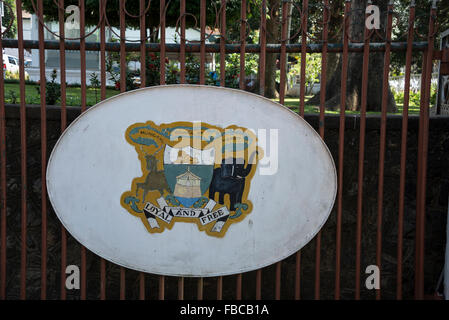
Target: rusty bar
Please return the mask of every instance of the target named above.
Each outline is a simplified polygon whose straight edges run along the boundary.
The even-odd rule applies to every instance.
[[[47,208],[46,175],[47,149],[46,141],[47,137],[46,132],[46,88],[45,65],[44,34],[44,28],[42,23],[39,23],[38,27],[39,47],[39,58],[40,80],[40,99],[41,119],[40,123],[41,135],[41,300],[46,300],[47,262]],[[38,6],[39,22],[43,21],[43,0],[38,0]]]
[[[226,85],[225,77],[226,77],[225,71],[226,65],[225,57],[226,51],[225,52],[226,40],[226,0],[221,0],[220,17],[220,45],[219,43],[220,49],[220,86],[225,87]]]
[[[199,279],[198,277],[197,288],[197,300],[203,300],[203,279],[201,276]]]
[[[201,47],[200,52],[200,76],[199,83],[204,86],[205,83],[205,73],[206,57],[205,44],[206,22],[206,0],[201,0],[200,3],[200,43]],[[203,278],[199,277],[197,284],[197,299],[202,301],[203,297]]]
[[[415,244],[415,299],[419,299],[419,289],[420,277],[421,273],[418,272],[419,254],[421,252],[420,247],[421,243],[418,239],[418,230],[422,224],[421,220],[421,216],[419,212],[421,198],[420,196],[421,192],[422,176],[422,159],[423,139],[422,135],[423,119],[423,109],[421,106],[424,105],[425,97],[425,87],[427,72],[426,73],[427,63],[427,50],[423,55],[422,61],[421,84],[420,92],[421,94],[420,99],[420,114],[419,121],[418,144],[417,171],[417,188],[416,211]]]
[[[245,90],[246,84],[245,86],[246,81],[245,72],[245,56],[246,38],[245,40],[246,34],[246,0],[242,0],[240,7],[240,17],[241,21],[240,28],[240,62],[239,83],[239,87],[241,90]],[[236,274],[236,299],[241,301],[242,295],[242,274]]]
[[[20,294],[20,299],[26,299],[26,282],[27,248],[26,242],[27,236],[27,157],[26,120],[25,75],[23,60],[24,62],[23,30],[23,26],[19,22],[18,27],[18,47],[19,61],[21,61],[19,68],[20,94],[20,119],[21,141],[21,249]],[[22,17],[22,0],[16,1],[17,17],[18,19]]]
[[[200,3],[200,47],[200,84],[205,84],[205,75],[206,55],[205,47],[206,19],[206,0],[201,0]]]
[[[349,30],[349,17],[351,6],[351,0],[346,0],[345,3],[343,29],[343,47],[342,62],[341,85],[340,113],[339,136],[338,167],[338,184],[337,207],[336,239],[336,256],[335,279],[335,300],[340,300],[340,295],[341,291],[340,287],[341,273],[341,237],[342,215],[343,189],[344,154],[344,144],[345,122],[345,116],[347,89],[348,53],[348,48],[349,38],[348,34]]]
[[[105,10],[105,0],[100,0],[100,15],[101,19],[100,26],[100,82],[101,80],[100,89],[100,100],[106,100],[106,68],[105,61],[106,63],[105,40],[105,22],[103,14]],[[100,300],[106,300],[106,261],[102,258],[100,258]]]
[[[166,49],[165,40],[165,0],[160,0],[160,84],[163,85],[165,84],[165,53]]]
[[[433,56],[435,36],[436,8],[436,1],[434,0],[432,4],[429,21],[428,42],[428,49],[426,53],[425,66],[424,89],[421,93],[423,97],[420,109],[420,115],[421,121],[419,131],[421,146],[418,151],[418,156],[421,160],[417,163],[421,169],[420,180],[418,184],[418,195],[419,201],[417,201],[416,244],[416,253],[415,298],[420,300],[424,298],[424,270],[425,248],[425,224],[426,202],[426,187],[427,165],[428,140],[429,130],[429,116],[430,100],[431,78],[433,62]]]
[[[403,226],[405,194],[406,161],[407,145],[408,117],[410,90],[410,81],[412,58],[413,51],[412,46],[414,35],[415,5],[413,1],[409,13],[409,25],[407,42],[408,46],[406,54],[405,79],[404,86],[404,98],[402,118],[401,147],[400,172],[399,201],[397,248],[397,283],[396,298],[401,301],[402,298],[402,272],[403,250]]]
[[[423,111],[421,107],[424,103],[425,97],[425,85],[427,73],[426,70],[427,66],[426,62],[427,58],[427,51],[423,55],[422,67],[421,80],[421,87],[420,91],[421,95],[420,100],[420,117],[419,121],[418,144],[417,174],[417,184],[416,217],[416,225],[415,229],[416,233],[415,240],[415,299],[419,299],[420,290],[419,287],[421,273],[418,270],[419,259],[419,255],[421,251],[420,247],[421,243],[418,239],[419,232],[418,231],[422,224],[421,216],[419,212],[421,198],[420,196],[421,192],[422,176],[422,153],[423,145],[422,141],[423,139],[422,135],[423,119]]]
[[[146,49],[145,44],[146,40],[146,34],[145,11],[145,0],[140,0],[140,39],[141,43],[140,58],[140,87],[145,89],[146,83]],[[140,271],[139,276],[139,299],[144,301],[145,297],[145,273]]]
[[[159,276],[159,281],[158,298],[160,300],[164,300],[165,298],[165,277],[163,276]]]
[[[407,48],[407,42],[391,42],[391,52],[406,52]],[[322,52],[322,44],[310,43],[306,45],[306,53],[318,53]],[[140,52],[141,44],[134,42],[127,42],[125,45],[125,52]],[[184,51],[192,53],[201,51],[201,43],[186,43]],[[240,53],[240,44],[224,44],[224,53]],[[328,53],[340,53],[344,50],[341,43],[328,43]],[[385,43],[373,42],[369,44],[371,52],[385,52]],[[420,52],[424,52],[428,45],[426,41],[417,41],[413,42],[413,51]],[[301,53],[302,45],[293,43],[291,44],[286,44],[286,53]],[[108,52],[121,52],[120,43],[114,42],[107,42],[105,49]],[[265,53],[280,53],[281,48],[281,44],[266,44]],[[18,40],[10,39],[2,39],[3,48],[18,48]],[[85,42],[85,51],[100,51],[100,42]],[[45,49],[59,50],[59,41],[51,40],[45,40],[44,45]],[[80,50],[80,41],[65,41],[65,46],[66,50]],[[261,49],[260,44],[246,44],[246,53],[260,53]],[[146,51],[155,53],[160,52],[160,43],[146,43]],[[349,43],[349,52],[363,52],[363,43]],[[214,44],[208,43],[206,46],[206,52],[211,53],[220,53],[220,44]],[[38,41],[32,40],[24,40],[24,48],[31,49],[39,49]],[[172,43],[165,45],[166,52],[172,52],[179,53],[181,45]]]
[[[275,282],[275,300],[280,300],[281,296],[281,278],[282,266],[282,262],[280,261],[276,263]]]
[[[223,278],[220,276],[218,277],[217,278],[217,298],[215,299],[220,300],[222,300],[222,294],[223,280],[222,282]]]
[[[183,277],[179,277],[178,280],[178,300],[184,300],[184,279]]]
[[[284,104],[285,100],[286,73],[287,64],[286,61],[287,60],[286,47],[287,40],[289,37],[287,34],[287,23],[288,19],[287,15],[288,9],[288,1],[282,1],[282,9],[281,32],[281,42],[280,65],[280,81],[279,100],[280,104]],[[275,283],[275,299],[280,301],[281,291],[281,281],[282,261],[276,262]]]
[[[145,44],[146,40],[146,31],[145,10],[145,0],[140,0],[140,38],[141,42],[140,55],[140,83],[141,81],[140,87],[143,88],[146,86],[146,71],[145,73],[146,67],[145,59],[146,57],[146,48]]]
[[[265,75],[266,53],[266,0],[262,0],[261,7],[261,14],[260,29],[259,36],[260,48],[261,48],[259,56],[259,94],[264,96],[265,92]],[[259,269],[257,272],[259,278]],[[256,291],[256,294],[260,291]]]
[[[377,225],[376,248],[376,263],[379,269],[379,278],[382,274],[382,228],[383,206],[384,167],[385,157],[386,133],[387,110],[388,104],[389,82],[389,77],[391,46],[392,20],[393,10],[393,2],[390,1],[387,8],[386,44],[386,50],[384,55],[383,78],[381,113],[380,141],[379,148],[379,173],[378,184],[377,207],[378,211],[377,214]],[[376,299],[381,300],[381,288],[376,290]]]
[[[81,112],[85,111],[87,106],[86,99],[87,86],[86,85],[86,65],[85,42],[85,0],[79,0],[80,14],[80,56],[81,90]],[[80,269],[81,273],[81,277],[80,288],[81,286],[80,299],[85,301],[87,294],[87,281],[86,268],[87,270],[86,261],[86,256],[87,254],[86,249],[81,243],[81,264]]]
[[[280,79],[279,102],[284,105],[285,94],[286,72],[286,60],[287,56],[286,51],[286,45],[288,36],[287,35],[287,24],[288,18],[287,16],[288,4],[286,1],[282,1],[282,9],[281,32],[281,41],[280,64]]]
[[[225,52],[226,39],[225,35],[226,31],[226,0],[221,0],[221,5],[219,15],[220,13],[220,41],[219,45],[220,61],[220,86],[225,87],[226,85],[225,76],[225,72],[226,64],[225,58],[226,50]],[[222,300],[223,292],[223,279],[220,275],[217,279],[217,300]]]
[[[180,61],[180,82],[181,84],[186,83],[186,64],[185,66],[186,60],[186,48],[185,50],[186,42],[185,36],[186,22],[186,1],[184,0],[180,0],[180,22],[181,26],[180,45],[180,53],[179,57]]]
[[[360,300],[360,288],[361,266],[361,248],[362,232],[363,186],[364,161],[365,143],[366,115],[367,100],[368,78],[369,52],[370,33],[365,25],[364,40],[363,62],[362,75],[362,88],[361,97],[360,120],[359,156],[358,159],[358,182],[357,205],[356,232],[356,268],[355,299]],[[367,4],[371,4],[370,0]]]
[[[119,11],[120,19],[120,92],[126,92],[126,77],[127,73],[126,56],[125,45],[126,35],[125,30],[126,32],[125,15],[125,4],[126,0],[120,0]],[[125,300],[126,280],[126,272],[124,267],[120,267],[120,300]]]
[[[326,90],[326,78],[328,39],[328,27],[329,5],[328,0],[323,0],[323,24],[322,39],[323,47],[321,65],[320,93],[320,104],[319,127],[319,133],[322,139],[324,139],[324,130]],[[321,255],[321,229],[317,234],[316,238],[315,267],[315,300],[320,300],[320,277]]]
[[[245,83],[246,79],[245,74],[245,62],[246,42],[246,38],[245,40],[246,34],[246,0],[242,0],[241,2],[240,11],[241,18],[240,31],[240,68],[239,83],[239,87],[241,90],[245,90]]]
[[[301,33],[301,59],[300,64],[301,62],[300,69],[300,103],[299,112],[302,117],[304,117],[305,101],[305,80],[307,48],[307,27],[308,5],[308,0],[303,0],[302,10]]]
[[[180,61],[180,83],[182,84],[186,83],[186,68],[185,61],[186,63],[185,51],[185,47],[186,43],[185,39],[186,19],[185,15],[186,11],[186,4],[185,0],[180,0],[180,22],[181,26],[180,47],[180,53],[179,57]],[[180,277],[178,280],[178,299],[183,301],[184,297],[184,278]]]
[[[2,63],[2,71],[0,75],[0,182],[0,186],[1,190],[0,195],[0,208],[1,216],[0,220],[1,228],[0,232],[1,234],[0,245],[1,249],[0,254],[0,299],[5,301],[6,297],[6,250],[7,252],[6,221],[7,210],[6,203],[6,129],[5,106],[5,101],[3,63],[3,50],[1,41],[2,37],[2,33],[0,31],[0,60]]]
[[[299,300],[301,297],[300,293],[301,273],[301,251],[298,251],[295,256],[296,259],[295,264],[295,294],[294,298],[295,300]]]
[[[307,27],[308,5],[308,0],[303,0],[302,6],[301,27],[301,38],[300,51],[301,55],[300,68],[300,84],[299,115],[304,118],[305,100],[305,79],[307,47]],[[301,292],[301,249],[296,253],[295,276],[295,299],[298,300],[301,298],[300,290]]]
[[[80,49],[81,83],[81,110],[83,113],[86,109],[86,94],[87,90],[86,81],[86,55],[85,50],[86,52],[85,29],[85,0],[79,0],[80,12]]]
[[[60,38],[59,40],[60,62],[60,74],[61,96],[61,133],[66,129],[67,123],[66,97],[66,72],[65,49],[65,44],[64,39],[65,35],[64,14],[65,14],[64,7],[64,0],[58,0],[59,9],[58,11],[59,33]],[[65,228],[61,225],[61,236],[65,237]],[[61,269],[61,274],[65,273],[65,264],[63,269]],[[61,250],[65,250],[67,249],[62,247]],[[65,291],[65,285],[63,291]],[[63,259],[63,257],[60,258]]]
[[[266,46],[266,0],[262,0],[261,7],[261,16],[260,27],[259,40],[261,48],[261,51],[259,55],[259,94],[264,96],[265,92],[265,76],[266,54],[265,50]],[[261,300],[262,278],[262,269],[258,269],[256,272],[256,300]]]
[[[164,86],[166,82],[165,77],[165,50],[166,46],[165,41],[165,0],[160,0],[160,84]],[[158,300],[165,300],[165,277],[160,274],[159,279]]]
[[[241,300],[242,298],[242,275],[241,273],[236,275],[236,300]]]

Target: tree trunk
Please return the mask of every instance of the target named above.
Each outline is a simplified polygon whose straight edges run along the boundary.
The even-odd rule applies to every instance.
[[[269,98],[276,98],[280,96],[276,90],[276,81],[275,83],[277,66],[276,67],[277,54],[273,53],[266,53],[265,76],[265,96]],[[274,20],[277,19],[278,10],[271,11],[271,7],[272,8],[280,2],[277,0],[268,0],[268,4],[267,13],[273,13],[274,16],[269,16],[266,23],[266,40],[267,44],[276,44],[279,40],[279,30],[278,26]]]
[[[367,111],[380,111],[382,103],[382,90],[383,76],[384,52],[370,52],[369,61],[367,100]],[[349,53],[348,60],[348,69],[346,105],[346,109],[354,111],[360,110],[361,101],[362,85],[363,52]],[[365,16],[366,0],[352,0],[351,12],[357,12],[358,14],[351,15],[350,22],[349,33],[350,37],[353,42],[364,42]],[[333,110],[340,109],[340,104],[341,94],[340,90],[341,86],[341,80],[342,54],[340,57],[336,70],[326,83],[326,108]],[[385,35],[386,12],[388,0],[380,0],[376,2],[380,9],[381,13],[380,19],[381,27],[380,33]],[[388,99],[387,112],[397,112],[395,100],[390,88],[388,88]],[[308,101],[309,104],[319,104],[319,93]],[[378,39],[375,41],[383,41]]]

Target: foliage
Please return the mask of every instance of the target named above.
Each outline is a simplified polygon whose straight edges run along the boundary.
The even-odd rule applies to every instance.
[[[2,36],[5,38],[15,38],[15,37],[17,30],[17,20],[15,16],[16,14],[16,7],[15,0],[3,0],[4,4],[4,15],[2,18],[2,26],[6,28],[10,25],[11,21],[12,20],[13,20],[12,24],[8,31]]]
[[[420,91],[414,92],[415,91],[410,91],[409,96],[409,104],[412,106],[420,106],[420,97],[421,99]],[[402,105],[404,102],[404,91],[397,91],[393,89],[395,88],[391,88],[393,94],[396,102],[398,105]],[[431,106],[435,105],[436,101],[437,89],[437,85],[432,84],[431,86],[430,105]]]
[[[96,26],[99,21],[99,0],[85,0],[85,21],[87,26]],[[147,28],[154,29],[160,25],[160,0],[152,0],[146,15]],[[166,12],[166,26],[176,26],[180,13],[180,0],[171,0],[166,2],[167,7]],[[119,1],[108,1],[105,11],[109,22],[112,26],[119,27],[120,23],[119,17],[120,13]],[[215,17],[221,5],[221,0],[206,0],[206,24],[210,26],[214,25],[216,21]],[[227,0],[226,7],[226,18],[229,23],[240,20],[240,0]],[[55,4],[54,0],[43,0],[45,19],[51,21],[58,21],[58,8]],[[186,1],[186,11],[196,17],[199,22],[200,1]],[[140,1],[126,1],[126,11],[135,16],[139,15],[140,9]],[[34,13],[35,11],[33,5],[37,3],[35,0],[23,0],[23,8],[29,12]],[[133,28],[139,28],[140,19],[127,16],[126,21],[127,26]],[[248,0],[249,10],[249,17],[252,16],[251,12],[257,13],[259,10],[255,7],[261,0]],[[196,21],[190,16],[186,16],[186,28],[193,27]],[[64,0],[64,6],[66,7],[79,4],[78,0]],[[149,0],[145,0],[145,7],[148,6]],[[65,14],[66,19],[69,14]]]
[[[9,90],[8,92],[7,99],[10,99],[11,104],[17,104],[17,98],[16,94],[14,90]]]
[[[98,103],[98,89],[100,85],[100,82],[98,78],[98,74],[94,72],[90,76],[90,82],[91,86],[93,89],[95,93],[95,102]]]
[[[46,81],[45,88],[45,96],[46,104],[49,105],[55,105],[55,103],[59,100],[61,95],[60,84],[56,82],[57,74],[57,73],[56,69],[54,69],[51,74],[51,81]],[[41,87],[36,87],[36,89],[39,95],[41,95],[40,88]]]
[[[314,84],[319,82],[319,78],[321,70],[321,55],[316,53],[311,54],[306,54],[306,59],[305,66],[306,64],[305,77],[305,86],[306,90],[305,94],[308,95],[310,94]],[[300,76],[301,66],[301,55],[297,55],[293,57],[297,60],[297,63],[292,66],[289,71],[287,75],[287,80],[292,87],[295,77]]]
[[[227,54],[225,60],[225,86],[232,88],[239,88],[240,70],[240,54],[236,53],[231,54]],[[253,74],[254,75],[258,73],[259,61],[259,56],[256,54],[245,54],[245,76],[248,77]],[[220,74],[220,65],[218,62],[217,66],[217,73]],[[216,61],[219,62],[220,61],[220,57],[219,53],[216,57]]]

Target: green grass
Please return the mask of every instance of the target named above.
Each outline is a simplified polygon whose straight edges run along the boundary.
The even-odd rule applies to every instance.
[[[20,103],[20,87],[18,83],[5,83],[5,103]],[[68,106],[81,106],[81,87],[66,87],[66,102]],[[38,84],[26,84],[25,89],[25,100],[27,104],[40,104],[40,96],[37,90],[39,86]],[[86,98],[87,106],[91,106],[94,105],[100,101],[100,89],[87,88]],[[284,101],[284,105],[294,112],[299,112],[299,98],[286,98]],[[305,113],[319,113],[319,106],[307,104],[307,101],[313,96],[306,96],[305,103]],[[410,101],[409,114],[419,114],[419,106]],[[118,90],[107,88],[106,91],[106,99],[120,93],[120,91]],[[392,114],[402,114],[403,105],[398,103],[397,102],[398,112]],[[326,110],[325,114],[339,114],[340,110]],[[346,111],[346,114],[359,114],[359,111]],[[380,114],[380,112],[374,112],[370,111],[366,114]],[[279,102],[279,99],[271,99],[274,101]],[[60,105],[59,101],[55,104]]]
[[[284,105],[294,112],[299,113],[299,98],[285,98]],[[313,96],[306,96],[305,101],[305,105],[304,109],[305,113],[319,113],[319,105],[311,105],[306,102]],[[410,101],[409,110],[409,114],[419,114],[419,105],[415,105],[412,101]],[[390,114],[394,114],[398,115],[402,114],[403,108],[403,103],[400,104],[397,102],[398,113],[388,113]],[[325,110],[325,114],[338,114],[341,112],[338,110]],[[345,114],[359,114],[359,111],[351,111],[347,110]],[[380,114],[380,112],[368,111],[367,114]],[[279,99],[271,99],[276,102],[279,102]]]
[[[20,87],[18,83],[5,83],[5,103],[20,103]],[[66,102],[68,106],[81,106],[81,87],[66,87]],[[36,88],[40,87],[36,84],[25,84],[25,100],[27,104],[40,104],[40,95]],[[100,101],[100,91],[99,87],[97,90],[88,87],[86,95],[86,102],[89,107],[95,104]],[[107,88],[106,91],[106,98],[111,97],[120,93],[121,91]],[[59,105],[60,101],[55,104]],[[95,91],[97,93],[95,96]]]

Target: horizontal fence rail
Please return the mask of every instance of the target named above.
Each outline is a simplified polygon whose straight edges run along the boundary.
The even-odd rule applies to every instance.
[[[66,37],[64,0],[54,0],[52,4],[57,6],[57,32],[48,27],[44,0],[17,1],[15,15],[20,22],[25,3],[33,7],[38,39],[24,40],[23,24],[17,24],[17,39],[4,38],[12,26],[7,26],[0,37],[0,57],[4,48],[17,48],[19,57],[19,95],[12,104],[6,103],[7,88],[6,73],[0,74],[0,233],[0,299],[50,298],[55,299],[245,299],[249,298],[338,299],[424,298],[428,293],[426,280],[433,278],[425,273],[426,258],[435,254],[424,251],[433,235],[426,233],[428,204],[427,181],[435,177],[427,174],[432,135],[429,117],[433,61],[440,56],[435,49],[437,9],[435,0],[424,18],[416,16],[414,0],[406,14],[407,26],[402,36],[392,38],[393,31],[397,26],[397,13],[392,1],[383,9],[384,25],[378,29],[370,29],[364,23],[369,14],[366,9],[372,2],[343,1],[337,27],[332,28],[334,1],[261,1],[258,7],[246,0],[238,2],[238,19],[227,16],[236,4],[231,1],[213,1],[215,13],[211,23],[207,23],[210,1],[200,0],[196,19],[189,1],[180,0],[176,22],[177,43],[168,43],[166,26],[172,23],[167,16],[176,4],[161,0],[157,9],[152,1],[98,1],[98,20],[93,29],[86,29],[89,2],[79,0],[79,37]],[[217,53],[216,66],[220,71],[214,84],[226,87],[227,54],[239,54],[237,88],[247,91],[246,54],[258,55],[257,93],[266,96],[277,70],[279,74],[277,102],[287,105],[289,54],[299,55],[299,96],[290,107],[313,126],[328,145],[337,164],[338,192],[335,206],[327,223],[311,243],[292,256],[270,267],[232,276],[196,279],[146,274],[126,269],[98,257],[76,242],[58,221],[47,200],[46,167],[48,156],[57,139],[71,121],[88,109],[87,52],[99,52],[99,101],[106,100],[108,75],[106,61],[110,53],[118,54],[119,74],[127,74],[127,53],[138,53],[140,88],[146,87],[149,64],[159,63],[157,79],[159,85],[168,84],[166,58],[169,53],[178,53],[179,70],[178,84],[191,82],[187,67],[190,53],[199,53],[198,84],[207,85],[207,53]],[[402,115],[388,116],[390,93],[389,78],[393,52],[405,56]],[[60,106],[46,105],[46,50],[59,50]],[[29,92],[25,78],[24,49],[38,50],[40,106],[34,106],[25,101]],[[314,105],[317,114],[307,114],[307,56],[320,53],[320,92]],[[67,50],[78,52],[80,60],[80,107],[68,106]],[[414,58],[421,63],[419,115],[410,115],[410,81]],[[371,77],[373,58],[380,73],[375,82],[379,88],[379,114],[369,115],[370,91],[374,86]],[[79,291],[68,290],[65,285],[66,267],[72,263],[81,267],[81,286]],[[364,287],[365,270],[370,264],[379,267],[381,288],[370,290]],[[251,10],[258,13],[258,43],[249,43]],[[337,54],[340,58],[338,79],[333,82],[327,73],[330,59]],[[345,108],[354,87],[358,88],[359,109],[350,115]],[[127,25],[131,23],[140,30],[138,40],[126,39]],[[189,40],[185,34],[192,20],[200,40]],[[112,24],[106,13],[109,5],[117,6],[117,23]],[[428,21],[427,35],[417,33],[417,18]],[[332,102],[339,114],[331,114],[327,92],[339,91]],[[127,77],[121,77],[116,81],[117,91],[127,92]],[[348,73],[355,57],[362,62],[356,75]],[[352,34],[351,30],[357,24],[363,26],[359,35]],[[436,119],[434,127],[444,131],[444,125]],[[98,32],[98,42],[92,42],[88,37]],[[118,42],[107,41],[107,30]],[[214,32],[218,42],[207,43]],[[157,27],[149,24],[157,18]],[[54,40],[45,39],[50,34]],[[5,10],[13,10],[5,4]]]
[[[323,50],[323,44],[315,43],[317,44],[309,43],[305,45],[306,53],[321,53]],[[118,43],[112,42],[106,42],[103,49],[108,52],[120,52],[122,46]],[[285,53],[300,53],[303,46],[300,44],[285,44]],[[141,52],[142,45],[128,42],[124,44],[125,52]],[[80,41],[64,41],[64,50],[80,50]],[[162,46],[157,43],[144,43],[145,52],[160,52]],[[343,45],[339,43],[329,43],[327,51],[330,53],[339,53],[343,52]],[[265,44],[265,53],[280,53],[282,45],[278,44]],[[60,41],[55,41],[45,40],[43,48],[53,50],[60,50]],[[95,42],[85,42],[85,51],[101,51],[101,43]],[[395,42],[391,44],[391,51],[407,51],[407,42]],[[242,47],[237,44],[225,44],[225,53],[240,53]],[[185,44],[185,52],[201,52],[202,45],[198,43]],[[370,43],[370,52],[384,52],[386,47],[386,43]],[[245,53],[261,53],[261,46],[257,44],[246,44],[245,49]],[[413,51],[425,51],[429,45],[426,41],[420,42],[413,42],[412,47]],[[220,53],[220,44],[204,44],[205,52],[210,53]],[[165,46],[165,52],[175,52],[179,53],[181,50],[181,44],[166,43]],[[23,47],[26,49],[39,49],[39,42],[32,40],[23,40]],[[363,43],[350,43],[348,46],[348,52],[363,52]],[[3,39],[2,44],[4,48],[18,48],[18,41],[11,39]]]

